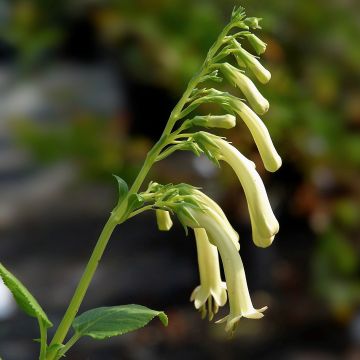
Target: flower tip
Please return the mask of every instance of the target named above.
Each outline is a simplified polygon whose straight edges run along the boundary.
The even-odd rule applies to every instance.
[[[276,231],[272,236],[266,237],[262,237],[258,235],[255,233],[253,233],[253,241],[256,246],[262,248],[266,248],[272,245],[274,239],[279,230],[279,228],[278,227]]]
[[[266,70],[268,69],[263,69],[262,73],[257,76],[259,81],[264,84],[268,83],[271,79],[271,75],[270,71]]]
[[[282,160],[280,156],[277,153],[272,155],[270,161],[265,162],[264,165],[267,171],[272,172],[276,172],[282,165]]]
[[[259,106],[253,109],[260,115],[262,115],[269,111],[269,103],[267,99],[263,98],[263,101],[260,103],[259,101]]]

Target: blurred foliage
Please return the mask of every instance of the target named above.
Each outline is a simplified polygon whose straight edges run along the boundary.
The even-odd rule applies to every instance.
[[[35,158],[43,164],[49,164],[66,159],[76,162],[78,168],[82,170],[82,179],[94,179],[112,182],[113,180],[109,174],[117,174],[127,181],[131,181],[138,172],[149,148],[149,142],[144,139],[140,138],[130,140],[125,137],[117,122],[89,117],[83,117],[71,122],[70,126],[66,124],[56,126],[43,124],[39,125],[25,121],[18,120],[14,122],[13,127],[20,145],[30,148]]]
[[[352,306],[360,303],[359,278],[359,216],[360,190],[359,186],[360,144],[360,41],[360,1],[318,0],[256,2],[245,0],[241,2],[248,14],[264,17],[262,38],[269,44],[264,59],[272,73],[271,85],[263,89],[272,107],[267,117],[269,129],[285,161],[284,168],[291,167],[299,174],[294,195],[289,205],[295,215],[306,217],[318,240],[313,246],[312,259],[316,292],[333,307]],[[180,95],[186,82],[198,68],[208,48],[222,27],[234,4],[231,0],[205,1],[177,0],[66,1],[56,2],[38,1],[14,1],[0,28],[6,40],[16,51],[19,62],[31,67],[45,60],[50,61],[66,36],[66,25],[69,19],[85,17],[94,25],[104,50],[116,58],[118,66],[127,70],[137,82],[165,88],[175,96]],[[120,146],[115,139],[109,140],[96,135],[105,131],[93,123],[85,125],[75,121],[71,130],[43,134],[39,129],[21,128],[20,135],[43,160],[75,153],[84,158],[91,172],[115,172],[121,169],[126,157],[135,148],[127,141]],[[233,141],[244,141],[240,138]]]

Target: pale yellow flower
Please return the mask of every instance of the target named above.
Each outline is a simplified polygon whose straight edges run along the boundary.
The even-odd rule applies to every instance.
[[[195,288],[191,295],[191,301],[194,301],[195,308],[201,311],[203,318],[208,314],[209,320],[212,320],[213,316],[217,313],[219,307],[225,305],[227,300],[226,285],[221,279],[218,252],[217,248],[209,242],[205,229],[201,228],[194,228],[197,248],[199,272],[200,276],[200,285]]]
[[[239,179],[244,191],[247,201],[252,227],[253,240],[256,245],[260,247],[266,247],[271,245],[275,235],[279,230],[279,224],[273,212],[263,183],[255,168],[255,164],[240,153],[236,148],[220,137],[210,135],[218,147],[218,154],[217,155],[218,159],[226,162],[232,167]]]
[[[230,309],[230,313],[223,319],[219,322],[226,322],[225,330],[233,332],[238,321],[243,317],[254,319],[259,319],[263,317],[262,312],[266,310],[266,306],[258,310],[253,307],[248,288],[243,264],[240,256],[228,232],[224,230],[223,220],[216,211],[208,207],[201,209],[195,209],[188,206],[187,211],[191,214],[195,221],[183,216],[182,213],[178,214],[182,222],[191,227],[196,228],[200,227],[205,229],[211,243],[215,245],[219,251],[223,265],[228,293]]]

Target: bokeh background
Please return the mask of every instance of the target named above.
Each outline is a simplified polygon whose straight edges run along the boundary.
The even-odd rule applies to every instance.
[[[259,249],[252,244],[245,200],[236,178],[229,168],[216,169],[205,159],[179,152],[157,165],[149,178],[161,182],[187,182],[199,186],[221,204],[241,236],[241,252],[255,306],[270,306],[262,321],[243,320],[235,337],[228,340],[221,326],[202,321],[188,299],[198,280],[196,256],[193,236],[186,236],[177,222],[170,233],[158,233],[153,213],[145,213],[121,226],[115,232],[83,305],[83,310],[98,306],[137,303],[167,311],[170,321],[169,328],[163,328],[158,320],[139,332],[101,342],[84,339],[67,355],[69,359],[289,359],[303,360],[332,359],[360,359],[360,282],[359,278],[360,162],[360,3],[355,0],[243,1],[247,15],[263,17],[261,37],[269,44],[263,60],[272,73],[272,82],[261,88],[271,103],[270,111],[264,118],[284,163],[277,173],[269,175],[263,169],[249,133],[240,126],[228,132],[229,138],[249,157],[257,163],[282,228],[271,248]],[[99,233],[116,201],[116,185],[111,173],[132,182],[148,150],[160,134],[169,114],[189,79],[199,67],[208,49],[230,16],[234,1],[148,0],[91,1],[1,0],[0,6],[0,259],[29,287],[55,323],[60,320]],[[18,311],[5,288],[0,286],[0,356],[5,360],[29,360],[37,358],[37,344],[30,340],[38,337],[36,322]]]

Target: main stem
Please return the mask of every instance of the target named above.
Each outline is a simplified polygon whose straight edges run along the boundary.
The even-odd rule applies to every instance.
[[[61,344],[64,340],[69,329],[78,311],[93,276],[112,233],[117,224],[114,220],[112,215],[110,216],[103,229],[83,274],[67,310],[51,342],[50,346],[54,344]],[[49,359],[52,359],[51,355]]]
[[[77,313],[103,254],[113,231],[117,224],[126,221],[124,216],[128,199],[130,195],[138,192],[149,171],[163,148],[168,144],[168,138],[172,130],[192,92],[199,82],[202,76],[206,74],[209,66],[214,55],[223,43],[224,37],[231,28],[231,24],[226,26],[214,44],[210,49],[199,73],[191,79],[183,95],[171,113],[166,126],[159,140],[149,152],[144,163],[127,196],[120,205],[115,208],[105,225],[90,258],[69,305],[59,326],[50,344],[50,345],[62,344],[66,336]],[[49,351],[47,359],[52,360],[56,357],[55,351]]]

